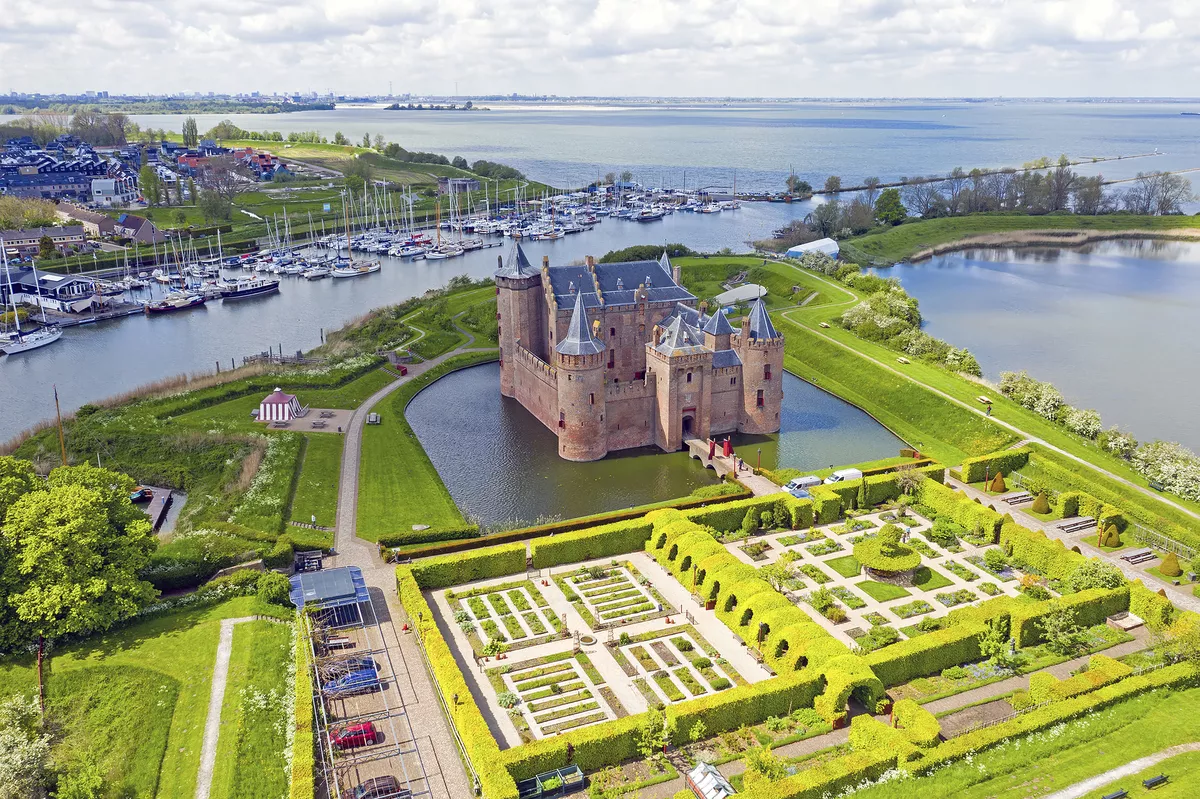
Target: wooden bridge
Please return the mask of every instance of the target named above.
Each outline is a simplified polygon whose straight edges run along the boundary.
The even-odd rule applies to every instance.
[[[684,441],[691,457],[701,461],[706,467],[712,469],[723,478],[727,475],[743,484],[757,496],[779,493],[782,489],[764,476],[754,474],[752,467],[748,464],[738,473],[736,466],[737,454],[735,450],[729,457],[722,455],[721,441],[716,441],[712,449],[713,454],[710,458],[710,441],[697,438],[689,438]]]

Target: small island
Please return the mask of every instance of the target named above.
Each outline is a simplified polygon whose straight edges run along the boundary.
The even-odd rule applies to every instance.
[[[920,566],[921,556],[915,549],[903,543],[903,531],[895,524],[885,524],[874,537],[866,537],[854,544],[853,555],[867,573],[875,578],[889,582],[911,584],[914,570]]]

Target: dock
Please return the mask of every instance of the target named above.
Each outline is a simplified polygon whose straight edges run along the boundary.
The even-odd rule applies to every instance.
[[[141,303],[122,303],[109,310],[79,315],[73,314],[65,314],[50,310],[45,310],[46,323],[56,325],[63,328],[92,324],[102,321],[143,314],[145,309]],[[43,316],[40,312],[34,315],[34,321],[41,321],[35,317]]]

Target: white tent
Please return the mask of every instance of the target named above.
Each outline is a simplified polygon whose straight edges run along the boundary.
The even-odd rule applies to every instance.
[[[278,386],[271,394],[264,398],[260,404],[258,420],[266,422],[289,421],[302,415],[302,410],[296,395],[285,394]]]
[[[830,238],[824,238],[798,245],[789,249],[786,254],[789,257],[798,258],[809,252],[821,252],[832,258],[837,258],[840,252],[840,248],[837,242]]]

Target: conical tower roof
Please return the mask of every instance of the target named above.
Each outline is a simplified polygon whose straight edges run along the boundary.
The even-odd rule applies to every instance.
[[[495,276],[516,279],[532,277],[538,275],[539,271],[529,262],[519,243],[515,243],[503,266],[496,271]]]
[[[774,339],[779,337],[771,321],[763,301],[760,297],[754,302],[749,315],[749,325],[751,340]]]
[[[718,308],[708,319],[703,327],[703,332],[717,336],[728,334],[732,334],[734,332],[725,314]]]
[[[582,292],[577,292],[575,305],[566,337],[561,340],[556,349],[559,354],[577,356],[592,355],[604,352],[604,345],[593,336],[585,306]]]

